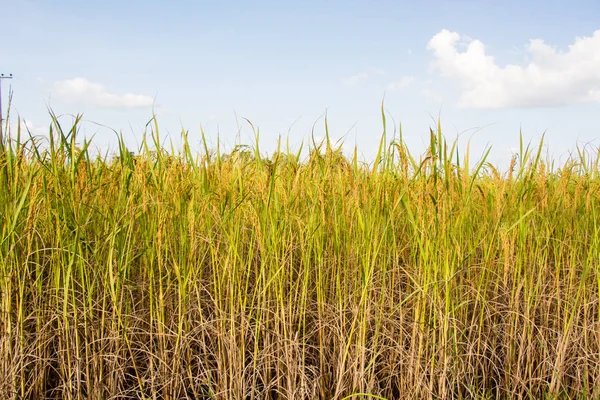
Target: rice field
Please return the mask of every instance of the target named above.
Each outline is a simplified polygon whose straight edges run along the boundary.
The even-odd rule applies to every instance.
[[[344,154],[327,139],[304,157],[279,143],[279,151],[267,157],[253,143],[222,154],[208,147],[204,135],[192,139],[204,143],[204,151],[191,151],[192,138],[183,132],[181,147],[165,149],[156,119],[145,134],[139,154],[132,156],[121,138],[119,158],[92,156],[89,142],[77,135],[80,117],[67,129],[54,116],[48,138],[31,138],[23,128],[10,132],[9,144],[0,147],[0,399],[411,399],[600,398],[600,154],[597,148],[575,148],[570,159],[559,167],[543,156],[543,143],[524,143],[507,170],[499,170],[482,154],[474,156],[445,138],[439,125],[429,132],[430,145],[424,154],[412,155],[402,138],[385,124],[377,158],[369,165]]]

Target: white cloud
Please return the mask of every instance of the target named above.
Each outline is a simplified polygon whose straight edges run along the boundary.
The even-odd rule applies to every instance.
[[[29,133],[33,136],[47,135],[50,128],[41,126],[36,124],[30,120],[20,119],[20,125],[21,137],[26,138]],[[11,120],[9,127],[9,132],[12,137],[16,137],[19,130],[19,122]]]
[[[438,93],[430,89],[426,88],[421,91],[421,94],[426,98],[431,100],[436,103],[441,103],[443,99],[441,95]]]
[[[345,80],[344,83],[347,86],[353,86],[357,84],[365,81],[369,78],[369,74],[365,72],[364,72],[357,74],[350,77]]]
[[[388,86],[388,90],[394,91],[395,90],[400,90],[405,88],[411,85],[415,80],[415,78],[411,76],[405,76],[400,79],[400,80],[393,83]]]
[[[55,82],[53,88],[56,95],[62,100],[73,103],[80,103],[105,108],[144,108],[153,106],[154,100],[151,96],[131,93],[120,94],[109,91],[104,85],[90,81],[84,78],[77,77],[73,79]]]
[[[533,107],[555,106],[593,101],[600,101],[600,30],[595,31],[591,37],[577,37],[566,51],[560,51],[539,39],[530,40],[526,50],[530,57],[528,61],[522,65],[510,64],[503,67],[499,66],[493,56],[486,54],[485,47],[481,41],[468,38],[447,30],[442,30],[429,41],[428,49],[432,51],[435,59],[433,66],[445,77],[456,79],[461,86],[462,92],[458,106],[478,108]],[[466,45],[465,51],[459,51],[458,45]]]
[[[370,68],[366,70],[350,77],[344,80],[344,85],[349,86],[353,86],[366,81],[374,75],[382,75],[383,71],[379,69],[375,68]]]

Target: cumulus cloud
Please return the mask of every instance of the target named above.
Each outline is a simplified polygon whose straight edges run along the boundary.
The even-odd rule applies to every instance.
[[[600,30],[595,31],[591,37],[577,37],[573,44],[569,45],[567,51],[560,51],[539,39],[532,39],[525,48],[529,59],[521,65],[515,64],[500,66],[493,56],[487,54],[483,42],[462,36],[456,32],[442,30],[429,41],[428,48],[434,55],[433,67],[438,70],[442,76],[456,80],[460,86],[462,91],[458,106],[469,108],[543,107],[556,106],[594,101],[600,101]],[[462,51],[458,46],[467,46]]]
[[[436,103],[441,103],[443,99],[441,95],[438,93],[430,89],[426,88],[421,91],[422,96],[426,98],[431,100]]]
[[[365,81],[369,78],[369,74],[367,72],[364,72],[357,74],[350,77],[345,80],[344,83],[347,86],[353,86],[361,82]]]
[[[81,77],[55,82],[53,86],[53,92],[62,100],[73,103],[80,103],[105,108],[142,108],[151,107],[155,100],[150,96],[146,95],[129,93],[121,94],[112,92],[102,84],[93,82]]]
[[[30,120],[22,119],[20,121],[20,130],[23,137],[27,136],[29,132],[33,136],[38,136],[48,134],[49,128],[37,124]],[[19,121],[11,120],[10,125],[9,123],[8,131],[12,137],[15,137],[19,131]]]
[[[344,85],[349,86],[354,86],[358,84],[366,81],[370,78],[375,75],[379,75],[384,74],[382,70],[375,68],[370,68],[365,71],[359,73],[355,75],[349,77],[344,80]]]
[[[403,89],[411,85],[415,80],[415,78],[411,76],[404,76],[399,80],[390,84],[387,89],[393,91]]]

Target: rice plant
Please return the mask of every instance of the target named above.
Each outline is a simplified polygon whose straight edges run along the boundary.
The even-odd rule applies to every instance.
[[[428,131],[430,146],[423,155],[412,155],[401,136],[383,133],[376,161],[369,164],[345,156],[329,139],[310,146],[308,157],[281,147],[269,157],[260,153],[257,143],[236,147],[227,155],[209,148],[202,133],[203,151],[195,153],[184,131],[180,148],[163,148],[157,121],[149,126],[138,154],[133,157],[120,137],[118,158],[90,154],[90,141],[79,138],[80,117],[66,130],[54,115],[47,139],[34,138],[20,125],[0,147],[0,398],[5,399],[357,399],[446,398],[600,398],[600,186],[598,149],[581,148],[560,168],[542,157],[542,145],[523,144],[506,172],[487,162],[488,151],[477,161],[443,136],[440,126]]]

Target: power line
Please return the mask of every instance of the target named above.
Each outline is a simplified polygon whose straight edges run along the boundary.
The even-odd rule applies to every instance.
[[[3,121],[2,100],[2,80],[5,79],[12,79],[14,75],[10,74],[7,76],[3,75],[5,74],[0,74],[0,145],[1,147],[4,143],[3,130],[2,132],[3,126],[2,127]]]

